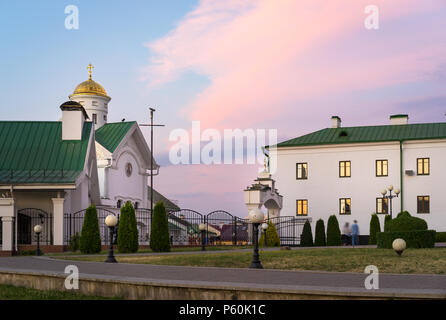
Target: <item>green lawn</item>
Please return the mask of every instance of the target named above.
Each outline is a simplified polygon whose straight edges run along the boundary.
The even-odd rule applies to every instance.
[[[234,250],[238,250],[243,249],[252,248],[252,246],[207,246],[206,249],[208,251]],[[201,251],[201,247],[177,247],[171,249],[171,252],[186,252]],[[52,253],[51,253],[45,255],[52,256],[64,256],[77,255],[81,255],[80,250],[75,252]],[[150,249],[141,249],[137,251],[139,252],[137,253],[151,253],[154,252]],[[102,255],[106,255],[108,254],[108,250],[103,250],[98,254]],[[119,253],[115,248],[115,254],[119,254]],[[35,252],[36,251],[34,251],[30,253],[34,256]]]
[[[420,249],[408,249],[403,253],[402,257],[398,257],[394,251],[390,249],[360,248],[324,248],[322,249],[311,249],[261,252],[261,260],[264,268],[271,269],[298,270],[351,272],[364,272],[364,268],[369,265],[376,265],[381,273],[399,273],[446,274],[446,248]],[[125,263],[188,266],[217,267],[248,268],[252,257],[252,252],[232,252],[225,253],[178,255],[146,256],[125,256],[117,257],[118,262]],[[65,259],[103,262],[103,257],[68,257]]]
[[[46,290],[39,290],[0,284],[0,300],[92,300],[115,299],[120,299],[118,298],[111,298],[101,297],[95,296],[83,295],[73,292],[64,291]]]

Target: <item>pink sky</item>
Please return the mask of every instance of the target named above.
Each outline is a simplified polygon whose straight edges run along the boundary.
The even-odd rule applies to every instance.
[[[390,112],[405,112],[405,103],[444,96],[446,55],[445,1],[424,0],[378,1],[344,0],[336,1],[318,0],[298,1],[294,0],[222,1],[201,0],[194,10],[186,15],[166,36],[146,45],[151,51],[150,63],[144,70],[149,90],[177,80],[186,72],[193,72],[208,78],[211,84],[177,109],[185,121],[185,129],[190,128],[190,120],[200,120],[202,128],[277,128],[281,137],[292,137],[327,127],[331,115],[341,115],[345,125],[381,124],[386,122]],[[242,190],[255,178],[258,166],[236,165],[167,166],[161,169],[161,174],[157,181],[160,191],[179,201],[181,205],[201,210],[225,209],[239,212],[244,210]],[[364,8],[371,4],[378,6],[380,13],[380,30],[366,30],[364,26]],[[426,119],[421,110],[411,108],[412,119]],[[179,176],[189,187],[173,182]],[[431,119],[436,119],[438,115],[432,115]]]

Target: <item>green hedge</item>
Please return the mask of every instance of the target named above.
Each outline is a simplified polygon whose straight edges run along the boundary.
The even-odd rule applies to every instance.
[[[305,247],[309,247],[313,246],[313,238],[312,234],[311,225],[309,221],[307,220],[304,225],[302,233],[300,239],[300,246]]]
[[[118,251],[121,253],[134,253],[138,251],[139,242],[138,235],[137,223],[134,208],[131,202],[128,201],[121,209],[119,220],[118,231],[118,237],[117,241]]]
[[[438,232],[437,231],[436,236],[435,242],[446,242],[446,232]]]
[[[433,248],[435,243],[435,236],[436,232],[433,230],[420,230],[418,231],[396,232],[383,232],[377,233],[377,244],[378,248],[384,248],[391,249],[393,241],[398,238],[405,239],[407,248]]]
[[[384,231],[395,232],[403,232],[423,230],[427,230],[428,228],[426,221],[420,218],[413,217],[406,211],[399,213],[397,217],[388,222],[388,229]]]
[[[331,215],[328,220],[327,225],[327,246],[338,246],[342,245],[341,236],[341,234],[338,221],[336,215]]]
[[[280,246],[280,239],[276,229],[274,225],[271,221],[269,221],[267,231],[266,229],[267,239],[267,246],[270,246],[275,247]],[[264,233],[262,232],[259,242],[259,246],[264,246]]]
[[[374,244],[372,245],[376,244],[376,234],[379,232],[381,232],[379,219],[377,215],[378,214],[372,214],[370,222],[369,243],[370,245]]]
[[[389,226],[391,222],[392,219],[389,214],[387,214],[385,215],[384,224],[384,232],[388,232],[389,230]]]
[[[324,221],[321,219],[320,219],[316,222],[315,235],[315,241],[314,245],[317,246],[326,246],[326,242],[325,229]]]
[[[96,207],[93,205],[87,208],[84,218],[83,224],[81,232],[80,243],[80,252],[90,254],[93,253],[99,253],[101,250],[101,242],[99,226]]]

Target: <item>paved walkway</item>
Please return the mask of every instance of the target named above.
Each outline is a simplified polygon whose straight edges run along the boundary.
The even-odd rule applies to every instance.
[[[219,287],[262,288],[319,292],[355,292],[372,294],[411,295],[433,295],[446,299],[446,275],[409,275],[381,274],[379,280],[379,290],[365,290],[364,283],[367,274],[351,273],[264,270],[198,267],[160,266],[136,264],[110,264],[95,262],[89,262],[58,260],[46,257],[12,257],[8,258],[0,258],[0,271],[28,272],[46,274],[63,274],[66,266],[74,263],[79,269],[81,278],[115,279],[131,281],[172,284],[189,284]]]

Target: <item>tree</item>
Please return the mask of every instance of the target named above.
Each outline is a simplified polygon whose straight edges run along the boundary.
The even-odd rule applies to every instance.
[[[128,201],[121,209],[121,213],[119,218],[118,233],[118,242],[117,240],[118,251],[121,253],[134,253],[138,251],[139,242],[138,239],[138,233],[136,217],[134,208],[132,204]]]
[[[169,236],[168,221],[165,207],[163,202],[159,202],[155,205],[152,219],[150,239],[150,245],[151,249],[155,252],[169,252],[171,248]]]
[[[94,253],[99,253],[101,250],[101,240],[98,220],[96,206],[92,205],[87,208],[84,218],[83,224],[81,232],[80,245],[80,251],[87,254]]]
[[[327,225],[327,246],[340,246],[342,243],[341,238],[341,234],[338,221],[335,215],[331,215],[328,220]]]
[[[315,241],[314,245],[317,246],[326,246],[326,242],[325,231],[324,221],[321,219],[319,219],[316,223],[315,237]]]
[[[267,246],[273,246],[271,247],[280,246],[280,238],[274,225],[271,221],[269,221],[267,231],[266,229],[267,241]],[[262,232],[259,242],[259,246],[264,246],[264,232]]]
[[[375,244],[377,243],[377,239],[376,236],[378,232],[382,232],[381,231],[379,219],[376,213],[374,214],[372,214],[370,222],[370,229],[369,240],[369,244]]]
[[[304,247],[308,247],[313,246],[313,238],[312,234],[311,225],[309,221],[307,220],[304,225],[300,241],[300,245]]]

